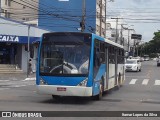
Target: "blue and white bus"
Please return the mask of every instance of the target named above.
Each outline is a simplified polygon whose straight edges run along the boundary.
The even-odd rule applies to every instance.
[[[119,88],[122,84],[125,78],[124,61],[124,51],[123,46],[101,37],[95,34],[91,33],[69,32],[56,32],[52,33],[47,33],[43,34],[40,43],[39,48],[37,69],[36,78],[36,82],[38,93],[49,94],[56,98],[56,97],[61,96],[76,96],[87,97],[92,96],[97,99],[103,98],[102,97],[103,92],[111,89],[115,87]]]

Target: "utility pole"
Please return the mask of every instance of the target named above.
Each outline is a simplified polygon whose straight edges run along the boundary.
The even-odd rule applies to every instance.
[[[107,0],[105,0],[105,37],[106,39],[106,35],[107,25],[106,21],[107,19]]]
[[[29,75],[29,65],[28,64],[30,56],[30,25],[28,25],[28,45],[27,49],[28,47],[27,52],[27,78]]]
[[[116,39],[115,41],[117,44],[118,40],[118,17],[116,20]]]
[[[130,39],[131,35],[130,37],[130,31],[134,30],[135,29],[131,29],[127,28],[128,32],[128,52],[130,52]]]
[[[1,0],[0,1],[0,17],[2,12],[1,4]]]
[[[124,42],[123,35],[123,29],[126,29],[122,26],[124,25],[128,25],[126,24],[120,24],[121,26],[121,32],[120,30],[121,38],[120,36],[121,39],[120,44],[124,46]]]
[[[102,33],[102,0],[100,0],[100,17],[99,15],[100,19],[100,34],[99,34],[101,37]]]
[[[85,24],[86,10],[86,0],[82,0],[82,21],[80,22],[81,32],[84,32],[85,28]]]
[[[130,41],[130,30],[132,29],[128,29],[128,52],[130,52],[130,45],[129,47]]]
[[[130,26],[134,26],[132,25],[131,25],[129,26],[127,27],[129,28],[125,28],[123,29],[128,30],[128,42],[127,46],[128,50],[128,53],[130,53],[130,39],[131,35],[130,37],[130,31],[134,30],[133,31],[135,30],[133,29],[129,29]]]

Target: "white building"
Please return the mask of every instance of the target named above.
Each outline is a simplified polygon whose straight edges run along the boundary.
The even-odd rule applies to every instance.
[[[112,19],[113,20],[109,19],[108,18],[107,23],[106,38],[115,42],[116,40],[116,33],[117,35],[117,43],[125,45],[124,46],[126,51],[128,51],[128,46],[130,50],[130,47],[133,47],[134,43],[134,41],[135,40],[131,39],[131,34],[135,33],[135,30],[130,25],[129,29],[125,23],[124,25],[124,22],[121,20],[118,21],[118,25],[116,22],[116,20]],[[116,23],[117,25],[117,30],[116,27]],[[128,29],[126,29],[127,27]],[[128,45],[129,43],[129,47]]]
[[[23,22],[31,21],[30,24],[38,25],[36,24],[39,23],[35,20],[38,18],[38,0],[0,0],[1,16],[15,20]]]

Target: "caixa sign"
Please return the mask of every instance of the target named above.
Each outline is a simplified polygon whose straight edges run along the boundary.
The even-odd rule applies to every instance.
[[[18,36],[8,35],[0,35],[0,42],[19,42],[19,37]]]

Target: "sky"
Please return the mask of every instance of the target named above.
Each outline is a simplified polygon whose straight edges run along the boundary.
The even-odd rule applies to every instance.
[[[107,16],[109,19],[113,17],[123,18],[122,19],[125,24],[127,24],[126,27],[128,26],[135,25],[131,28],[135,29],[136,33],[137,34],[141,34],[142,36],[142,40],[146,42],[152,40],[152,39],[154,36],[154,34],[153,33],[158,31],[159,29],[160,31],[160,0],[114,0],[114,2],[108,2],[107,7]]]

